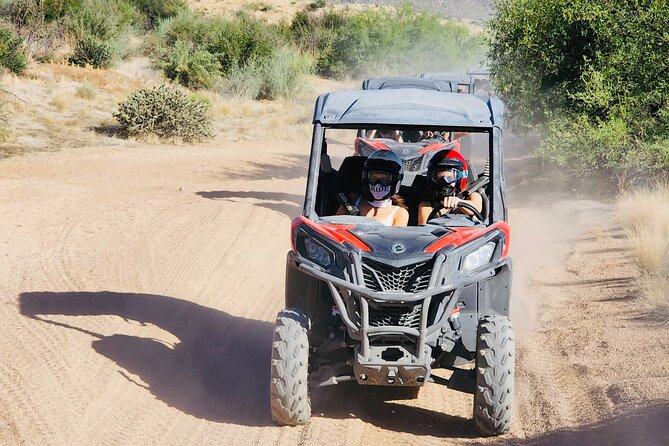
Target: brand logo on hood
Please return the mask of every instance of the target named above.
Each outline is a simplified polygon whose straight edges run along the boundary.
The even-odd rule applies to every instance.
[[[399,243],[396,243],[391,246],[391,250],[392,252],[397,254],[402,253],[404,252],[406,248],[403,244]]]

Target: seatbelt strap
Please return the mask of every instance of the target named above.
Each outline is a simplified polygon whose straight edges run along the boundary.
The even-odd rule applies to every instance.
[[[358,208],[350,202],[349,198],[348,198],[347,194],[346,194],[342,192],[337,192],[336,196],[341,205],[346,209],[350,216],[351,215],[358,216],[360,212]]]

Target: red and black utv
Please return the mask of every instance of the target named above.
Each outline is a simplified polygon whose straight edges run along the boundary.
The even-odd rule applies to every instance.
[[[336,92],[321,95],[316,102],[311,153],[303,213],[292,222],[291,238],[292,248],[287,257],[285,309],[279,313],[274,334],[271,363],[271,413],[278,424],[293,425],[306,422],[311,415],[310,389],[351,381],[361,385],[420,387],[432,382],[474,394],[474,423],[484,435],[498,435],[510,429],[514,382],[514,333],[509,319],[511,286],[510,234],[505,203],[502,149],[503,104],[495,97],[410,88]],[[425,167],[435,151],[418,149],[438,144],[461,150],[448,140],[403,142],[363,138],[366,129],[394,130],[425,135],[467,133],[472,139],[471,147],[462,155],[470,166],[468,190],[484,196],[483,207],[476,216],[455,212],[431,218],[425,225],[415,223],[418,204],[430,199]],[[362,170],[367,158],[364,146],[396,152],[405,164],[420,151],[420,167],[402,178],[399,193],[404,199],[410,215],[408,226],[387,226],[373,218],[357,215],[349,199],[362,191]],[[482,174],[473,173],[475,165]]]

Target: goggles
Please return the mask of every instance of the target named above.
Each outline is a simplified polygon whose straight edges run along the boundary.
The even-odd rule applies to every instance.
[[[382,186],[387,186],[392,184],[394,179],[394,175],[390,172],[373,170],[366,172],[366,176],[367,182],[371,185],[376,185],[380,184]]]
[[[455,167],[438,170],[433,173],[433,179],[436,183],[442,181],[448,184],[452,184],[466,177],[468,172]]]

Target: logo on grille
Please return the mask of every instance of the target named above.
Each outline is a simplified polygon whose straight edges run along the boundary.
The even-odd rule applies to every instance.
[[[405,250],[406,249],[404,245],[399,243],[398,243],[391,245],[391,251],[396,254],[403,253]]]
[[[408,155],[410,153],[409,149],[405,149],[407,148],[403,149],[402,153],[405,155]]]

